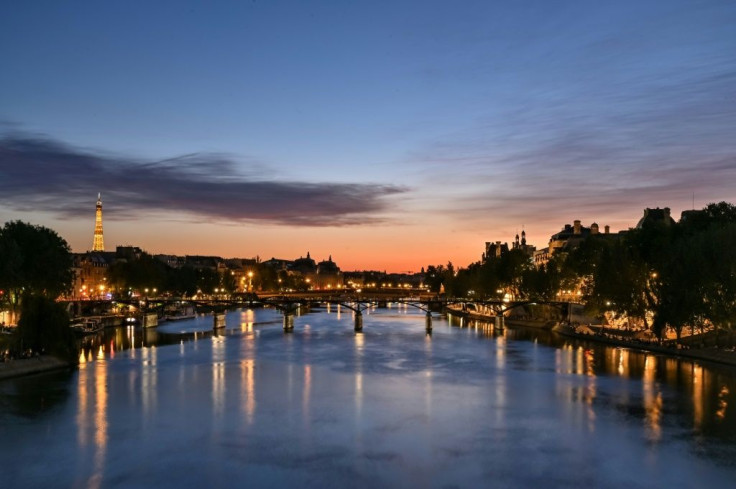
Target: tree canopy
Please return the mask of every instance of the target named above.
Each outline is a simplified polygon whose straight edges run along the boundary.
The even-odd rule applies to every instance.
[[[534,267],[529,258],[518,250],[511,250],[503,254],[449,273],[447,268],[430,266],[427,270],[427,282],[435,291],[442,283],[450,295],[465,296],[472,290],[478,297],[493,298],[497,290],[509,293],[518,300],[550,301],[563,289],[582,291],[579,298],[592,313],[609,312],[641,324],[661,336],[667,327],[672,328],[679,336],[684,327],[702,328],[706,323],[718,329],[736,331],[736,206],[725,202],[711,204],[700,210],[683,212],[683,218],[675,224],[653,221],[619,235],[591,235],[572,250],[557,251],[545,266]]]
[[[2,297],[14,308],[19,306],[23,294],[42,295],[53,299],[71,288],[73,281],[73,260],[68,243],[54,231],[42,226],[33,225],[19,221],[6,222],[0,230],[0,288],[3,292]]]

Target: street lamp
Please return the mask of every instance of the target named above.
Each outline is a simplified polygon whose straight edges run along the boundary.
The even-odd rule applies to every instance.
[[[252,270],[248,272],[249,282],[249,291],[251,291],[251,293],[253,289],[252,280],[254,274]]]

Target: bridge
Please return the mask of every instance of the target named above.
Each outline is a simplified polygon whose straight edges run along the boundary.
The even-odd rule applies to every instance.
[[[178,307],[184,304],[189,304],[199,311],[213,313],[215,329],[225,326],[224,315],[226,310],[238,307],[273,307],[283,314],[283,328],[286,333],[294,330],[294,316],[302,310],[310,308],[315,304],[329,304],[344,307],[354,312],[354,328],[356,332],[363,330],[363,312],[372,307],[384,307],[390,303],[403,304],[425,312],[425,330],[430,335],[432,330],[432,312],[448,312],[494,322],[497,327],[504,327],[504,314],[517,307],[537,304],[553,306],[559,309],[566,315],[569,310],[570,303],[555,301],[506,301],[489,299],[451,298],[429,293],[425,291],[409,293],[399,290],[385,291],[378,289],[364,292],[350,291],[318,291],[283,293],[238,294],[229,296],[185,297],[146,297],[100,300],[63,300],[69,311],[81,311],[83,307],[109,310],[114,306],[127,306],[143,316],[143,326],[157,326],[157,317],[168,307]],[[147,316],[151,322],[146,322]]]

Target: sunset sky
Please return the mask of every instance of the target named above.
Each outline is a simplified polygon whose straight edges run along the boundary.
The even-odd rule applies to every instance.
[[[719,201],[736,202],[736,4],[733,0],[505,1],[191,1],[39,1],[5,2],[0,22],[0,223],[17,219],[53,228],[79,253],[91,248],[97,193],[102,192],[106,249],[133,244],[150,252],[292,259],[310,252],[318,261],[331,255],[343,270],[372,269],[402,272],[449,261],[464,266],[479,259],[486,241],[509,241],[524,228],[531,244],[546,246],[550,235],[575,219],[618,230],[635,226],[645,207],[670,207],[677,220],[681,211]]]

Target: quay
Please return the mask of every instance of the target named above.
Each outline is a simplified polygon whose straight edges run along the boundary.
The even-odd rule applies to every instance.
[[[580,340],[606,344],[612,346],[649,352],[664,355],[716,363],[736,367],[736,349],[729,347],[720,348],[714,347],[677,348],[674,343],[664,344],[656,343],[652,341],[631,340],[611,335],[606,335],[599,332],[593,333],[579,333],[568,326],[554,327],[551,332],[564,336]]]
[[[67,369],[75,366],[71,363],[50,355],[42,355],[35,357],[9,360],[4,362],[0,362],[0,380],[2,380],[14,377],[18,377],[53,371]]]

